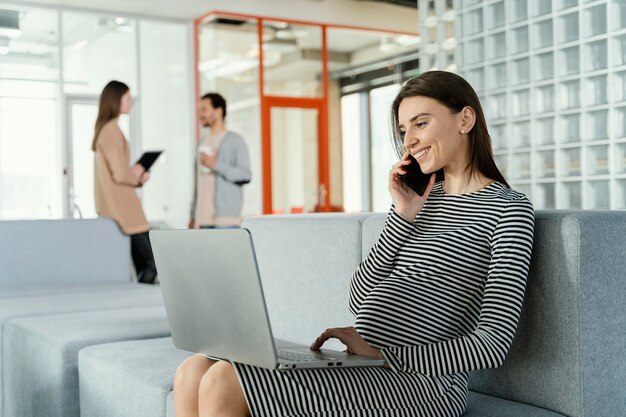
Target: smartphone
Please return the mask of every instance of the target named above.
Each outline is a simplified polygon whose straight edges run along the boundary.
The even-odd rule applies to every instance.
[[[409,154],[408,157],[410,161],[410,164],[403,167],[406,172],[405,174],[399,175],[399,178],[409,187],[419,195],[423,195],[429,183],[432,174],[427,174],[423,173],[419,164],[413,156]],[[444,179],[443,169],[436,172],[436,182]]]

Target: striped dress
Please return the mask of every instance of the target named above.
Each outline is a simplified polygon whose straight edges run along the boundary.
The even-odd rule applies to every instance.
[[[282,371],[269,370],[237,363],[233,364],[240,380],[253,417],[302,416],[460,416],[465,410],[469,371],[500,366],[511,345],[520,315],[530,261],[534,226],[534,208],[525,196],[496,182],[476,192],[456,195],[445,194],[440,183],[436,183],[423,209],[412,225],[391,209],[379,240],[352,276],[350,288],[349,309],[356,317],[355,328],[371,346],[381,349],[390,368],[346,368]]]

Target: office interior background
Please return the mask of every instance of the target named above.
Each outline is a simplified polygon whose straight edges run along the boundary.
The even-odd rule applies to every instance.
[[[527,193],[536,208],[626,209],[626,0],[390,0],[386,1],[330,0],[215,1],[208,11],[202,2],[50,0],[37,2],[0,0],[0,219],[94,218],[91,142],[99,92],[108,81],[115,78],[130,85],[135,107],[121,122],[135,159],[145,150],[162,149],[166,152],[153,169],[151,180],[140,192],[147,216],[154,227],[184,227],[188,221],[193,189],[194,143],[203,132],[196,119],[197,96],[208,91],[220,91],[228,101],[227,127],[243,135],[250,150],[254,181],[245,187],[244,215],[325,211],[387,211],[390,203],[386,185],[388,168],[396,161],[390,141],[389,106],[404,80],[431,69],[451,70],[465,76],[479,93],[487,117],[497,162],[513,187]]]

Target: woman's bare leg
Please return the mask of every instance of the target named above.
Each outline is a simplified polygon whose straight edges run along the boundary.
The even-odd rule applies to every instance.
[[[209,368],[217,362],[202,355],[193,355],[181,363],[176,372],[174,379],[174,392],[173,397],[174,401],[175,413],[176,417],[199,417],[199,401],[198,396],[200,384],[203,377]]]
[[[200,383],[199,397],[200,417],[247,417],[251,415],[241,386],[238,379],[235,371],[231,363],[224,361],[219,361],[209,368],[203,377]]]

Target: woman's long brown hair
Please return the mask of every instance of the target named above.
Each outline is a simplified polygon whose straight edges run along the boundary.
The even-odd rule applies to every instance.
[[[391,116],[394,148],[399,158],[405,153],[403,133],[399,131],[398,113],[400,104],[404,99],[419,96],[429,97],[438,101],[455,113],[462,111],[467,106],[473,109],[476,117],[475,125],[468,134],[469,142],[468,152],[469,156],[468,167],[470,175],[479,173],[488,178],[499,182],[509,187],[508,183],[496,165],[493,154],[490,136],[488,132],[487,125],[481,105],[477,95],[469,83],[462,77],[453,73],[445,71],[429,71],[407,81],[396,97],[392,105]]]
[[[104,88],[100,96],[99,103],[99,109],[97,118],[95,125],[94,134],[91,147],[92,151],[96,151],[97,139],[104,125],[111,120],[117,118],[120,114],[121,98],[129,91],[129,87],[125,84],[121,82],[113,80],[108,83]]]

